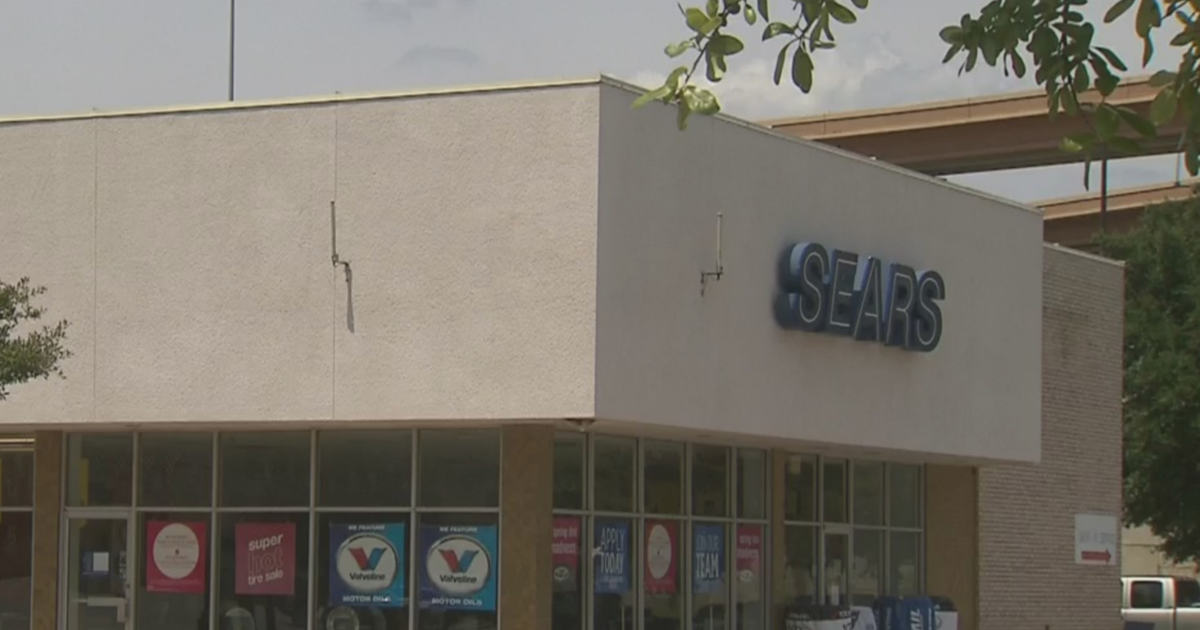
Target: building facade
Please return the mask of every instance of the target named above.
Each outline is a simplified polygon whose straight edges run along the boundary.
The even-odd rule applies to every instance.
[[[24,385],[0,406],[0,533],[0,629],[553,629],[783,628],[788,613],[818,605],[870,607],[880,597],[942,596],[958,605],[961,628],[1116,628],[1119,620],[1118,550],[1099,557],[1120,514],[1121,266],[1041,243],[1041,214],[1015,204],[726,118],[696,120],[681,134],[668,108],[630,109],[636,89],[606,79],[548,85],[16,120],[0,125],[0,275],[33,277],[51,314],[71,321],[67,377]],[[1086,586],[1062,599],[1062,583]]]

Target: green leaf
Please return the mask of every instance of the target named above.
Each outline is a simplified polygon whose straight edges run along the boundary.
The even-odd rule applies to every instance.
[[[691,112],[688,99],[680,99],[677,108],[677,125],[680,131],[687,130],[688,123],[688,119]]]
[[[861,10],[868,8],[869,2],[868,0],[852,0],[852,4],[857,8]]]
[[[1014,51],[1009,56],[1013,71],[1017,78],[1023,78],[1025,75],[1027,70],[1026,65],[1020,54]]]
[[[1107,97],[1111,95],[1119,85],[1119,78],[1111,74],[1098,74],[1095,84],[1097,89],[1103,97]]]
[[[791,42],[782,46],[778,54],[774,70],[774,83],[779,86],[781,83],[783,71],[786,64],[788,50],[791,44]]]
[[[644,93],[633,102],[632,108],[639,108],[653,101],[665,99],[674,94],[674,90],[668,85],[663,85],[651,91]]]
[[[1088,132],[1073,134],[1063,138],[1060,144],[1060,148],[1066,152],[1077,153],[1088,150],[1094,146],[1095,142],[1094,136]]]
[[[714,115],[720,112],[720,104],[715,94],[708,90],[698,88],[695,92],[695,97],[694,101],[691,105],[695,112],[704,115]]]
[[[757,14],[755,10],[750,6],[746,6],[744,10],[744,18],[747,24],[751,26],[755,24],[757,20]]]
[[[718,15],[720,11],[719,0],[707,0],[706,7],[706,12],[709,17],[714,17]]]
[[[1128,71],[1128,67],[1118,55],[1110,49],[1106,47],[1097,47],[1096,51],[1112,66],[1123,72]]]
[[[794,33],[794,27],[785,23],[777,22],[771,22],[764,29],[762,37],[763,42],[782,34],[787,33]]]
[[[1177,93],[1174,88],[1169,86],[1161,89],[1152,102],[1150,108],[1150,119],[1157,125],[1162,125],[1171,121],[1175,116],[1178,104],[1178,98]]]
[[[689,39],[682,42],[666,45],[665,52],[669,57],[674,58],[683,54],[689,49],[693,48],[694,40]]]
[[[792,62],[792,79],[794,84],[800,88],[803,93],[809,93],[812,87],[813,83],[814,64],[812,58],[802,46],[798,46],[794,54]]]
[[[1115,149],[1117,153],[1128,154],[1137,154],[1145,152],[1143,146],[1133,139],[1121,136],[1116,136],[1109,139],[1107,144],[1111,149]]]
[[[1118,114],[1115,109],[1110,105],[1101,103],[1096,109],[1094,117],[1094,122],[1097,134],[1102,140],[1107,141],[1114,137],[1118,131],[1120,119]]]
[[[709,23],[709,18],[704,12],[697,8],[688,8],[686,11],[686,20],[688,27],[697,32],[707,34],[703,29]]]
[[[989,36],[982,41],[982,50],[985,62],[990,66],[995,66],[999,57],[1001,51],[1001,47],[999,41]]]
[[[942,29],[939,33],[940,38],[947,44],[961,44],[964,39],[964,32],[962,28],[955,25],[951,25]]]
[[[1200,154],[1195,146],[1190,146],[1188,150],[1185,153],[1185,163],[1189,175],[1194,176],[1200,175]]]
[[[681,87],[679,83],[682,78],[686,74],[688,70],[687,66],[679,66],[673,70],[666,80],[665,85],[671,87],[673,92],[678,90]]]
[[[744,44],[738,37],[722,33],[714,36],[709,44],[709,50],[724,56],[729,56],[734,55],[744,50]]]
[[[1144,118],[1128,107],[1117,107],[1116,110],[1123,122],[1129,127],[1142,136],[1148,138],[1154,138],[1157,134],[1157,130],[1155,125],[1149,120]]]
[[[757,0],[757,6],[759,15],[765,20],[769,20],[769,0]]]
[[[1196,38],[1196,33],[1190,30],[1184,30],[1173,37],[1170,43],[1171,46],[1178,47],[1188,46],[1192,45]]]
[[[1144,39],[1148,37],[1151,30],[1161,26],[1161,8],[1158,0],[1140,0],[1136,15],[1135,30],[1138,36]]]
[[[1073,79],[1072,87],[1078,93],[1084,93],[1091,85],[1091,79],[1090,74],[1086,67],[1081,65],[1077,67]]]
[[[1104,17],[1104,23],[1110,23],[1116,21],[1133,6],[1135,0],[1119,0],[1107,11]]]
[[[722,54],[710,48],[706,53],[705,57],[706,65],[706,78],[711,82],[715,83],[721,81],[727,68]]]
[[[827,0],[827,6],[830,16],[835,20],[843,24],[854,24],[857,20],[857,16],[848,8],[840,4],[835,0]]]
[[[958,44],[954,44],[949,48],[942,61],[943,64],[947,63],[953,59],[962,49],[962,46]]]
[[[1147,66],[1152,58],[1155,50],[1152,37],[1147,37],[1143,39],[1143,54],[1142,63],[1143,67]]]
[[[1173,72],[1161,70],[1154,73],[1149,80],[1149,85],[1153,87],[1162,87],[1172,85],[1175,81],[1177,75]]]

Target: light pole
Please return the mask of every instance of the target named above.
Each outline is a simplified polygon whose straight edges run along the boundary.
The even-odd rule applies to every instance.
[[[229,15],[229,58],[228,81],[228,101],[234,101],[235,77],[235,36],[236,14],[236,0],[230,0]]]

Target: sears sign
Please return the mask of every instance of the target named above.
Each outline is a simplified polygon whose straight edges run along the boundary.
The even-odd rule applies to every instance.
[[[404,571],[405,525],[401,523],[382,524],[331,525],[331,557],[330,604],[336,606],[400,607],[406,604]]]
[[[904,263],[892,262],[885,266],[880,259],[844,250],[828,250],[820,244],[808,242],[795,244],[785,249],[778,260],[778,290],[773,308],[777,324],[786,329],[846,336],[861,341],[871,341],[912,351],[931,352],[939,345],[943,331],[943,315],[939,302],[946,298],[946,285],[941,275],[935,270],[917,271]]]

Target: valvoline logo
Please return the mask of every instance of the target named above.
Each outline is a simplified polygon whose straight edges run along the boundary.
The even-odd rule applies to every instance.
[[[391,542],[383,536],[373,533],[360,533],[350,537],[339,547],[336,558],[336,570],[343,583],[353,591],[360,594],[373,594],[385,591],[393,584],[399,574],[399,561],[397,553]]]
[[[426,558],[426,571],[430,580],[444,595],[462,597],[473,595],[484,589],[491,575],[492,561],[487,551],[475,538],[462,535],[450,535],[437,540],[430,548]]]

